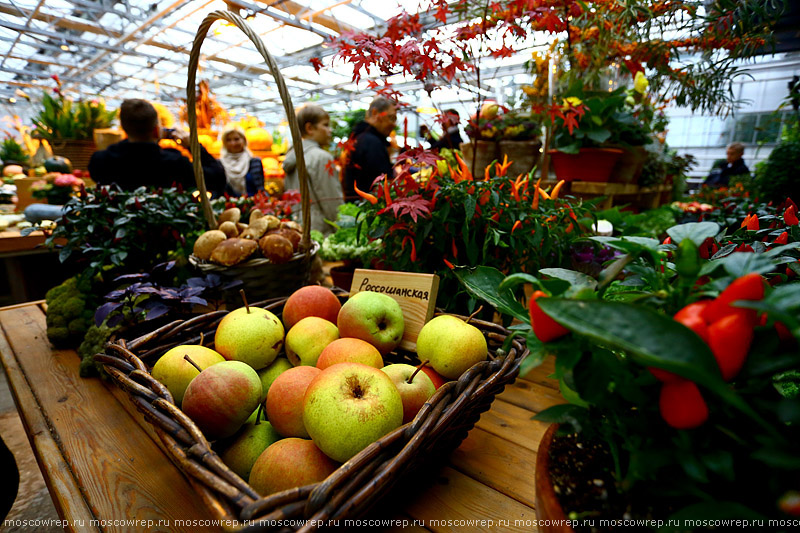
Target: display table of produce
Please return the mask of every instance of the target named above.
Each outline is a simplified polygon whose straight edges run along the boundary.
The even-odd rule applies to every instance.
[[[72,350],[54,350],[46,340],[44,302],[32,302],[0,309],[0,355],[23,423],[56,507],[68,531],[215,531],[213,515],[188,480],[160,448],[149,424],[133,406],[126,393],[114,385],[95,378],[85,379],[78,377],[79,356]],[[545,364],[505,388],[460,446],[437,471],[427,471],[414,483],[414,490],[388,496],[366,518],[407,521],[411,525],[370,529],[389,531],[533,531],[534,509],[534,469],[538,445],[547,425],[530,419],[535,413],[562,401],[556,381],[547,378],[553,371],[552,364]]]

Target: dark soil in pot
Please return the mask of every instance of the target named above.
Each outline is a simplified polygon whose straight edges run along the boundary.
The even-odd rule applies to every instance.
[[[574,528],[575,532],[586,533],[617,531],[623,526],[600,527],[599,519],[610,520],[660,519],[664,520],[679,508],[664,501],[654,500],[652,491],[635,490],[622,494],[618,489],[613,475],[614,467],[612,455],[604,442],[588,442],[573,434],[562,436],[558,435],[553,438],[549,451],[550,463],[550,472],[553,488],[567,518],[578,520],[582,519],[593,524]]]

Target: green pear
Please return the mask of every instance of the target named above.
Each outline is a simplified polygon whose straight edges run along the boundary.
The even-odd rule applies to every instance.
[[[224,357],[212,349],[198,345],[181,345],[171,349],[162,356],[154,365],[151,373],[153,377],[167,387],[173,397],[176,405],[181,406],[185,391],[189,384],[200,372],[196,367],[186,360],[184,356],[188,355],[194,364],[202,370],[214,364],[225,361]]]
[[[285,371],[294,367],[286,358],[281,357],[275,359],[269,366],[257,371],[262,384],[262,395],[261,402],[263,403],[267,396],[270,387],[277,377]]]
[[[265,421],[264,415],[258,416],[260,409],[255,412],[255,417],[244,424],[238,433],[233,436],[220,455],[224,464],[245,480],[249,478],[250,472],[257,459],[266,448],[282,438],[269,422]]]
[[[482,332],[477,328],[456,317],[449,315],[440,315],[427,322],[420,331],[417,340],[417,353],[420,360],[429,360],[434,370],[442,376],[453,380],[457,379],[468,369],[475,364],[486,359],[488,354],[487,342]]]
[[[221,320],[215,335],[215,348],[225,359],[245,362],[256,370],[264,368],[273,362],[283,345],[284,335],[284,327],[276,315],[269,311],[258,307],[247,306],[232,311]]]
[[[339,338],[339,331],[336,325],[325,319],[311,316],[302,319],[293,326],[286,335],[286,352],[288,360],[295,366],[316,366],[319,357],[324,348]]]

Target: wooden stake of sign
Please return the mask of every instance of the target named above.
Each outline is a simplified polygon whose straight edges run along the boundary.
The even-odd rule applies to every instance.
[[[400,347],[406,350],[415,351],[416,347],[416,340],[424,324],[433,317],[439,284],[439,277],[434,274],[426,274],[364,269],[355,269],[350,296],[362,291],[370,291],[384,293],[395,299],[399,304],[403,313],[405,324],[405,331]]]

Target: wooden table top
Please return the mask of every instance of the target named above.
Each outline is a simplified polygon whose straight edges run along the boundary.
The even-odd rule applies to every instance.
[[[86,379],[78,377],[79,356],[72,350],[54,350],[47,340],[43,301],[0,308],[0,354],[20,415],[55,505],[67,531],[215,531],[213,515],[185,477],[160,448],[150,426],[115,385],[96,378]],[[402,528],[406,532],[483,531],[537,531],[530,521],[534,520],[534,470],[537,448],[547,425],[529,419],[538,411],[563,401],[554,380],[545,377],[553,372],[552,362],[538,368],[506,388],[439,472],[431,473],[436,479],[400,509],[383,502],[377,518],[416,520],[418,525]],[[383,531],[401,531],[398,526]]]

